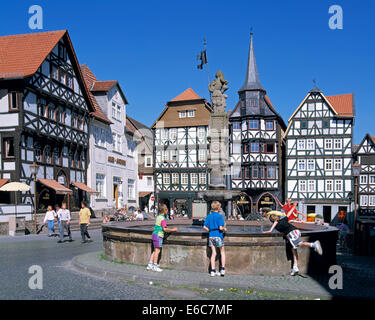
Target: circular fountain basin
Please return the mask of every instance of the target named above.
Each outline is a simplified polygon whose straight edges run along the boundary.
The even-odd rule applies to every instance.
[[[271,224],[257,221],[227,221],[228,230],[225,234],[226,271],[230,274],[269,275],[279,275],[289,273],[292,263],[291,247],[281,234],[275,231],[269,235],[261,232],[270,228]],[[211,250],[208,246],[208,233],[199,225],[192,225],[192,220],[179,220],[168,221],[168,227],[178,227],[180,231],[166,234],[160,256],[160,263],[162,267],[168,267],[179,270],[206,272],[210,269],[210,262]],[[153,222],[110,222],[102,225],[104,252],[107,258],[124,262],[144,265],[148,263],[152,249],[151,235],[153,230]],[[312,223],[293,223],[301,232],[303,241],[311,242],[320,240],[324,253],[321,257],[310,248],[298,248],[299,267],[300,272],[307,274],[317,274],[327,273],[330,266],[336,264],[336,245],[338,229],[334,227],[317,225]]]

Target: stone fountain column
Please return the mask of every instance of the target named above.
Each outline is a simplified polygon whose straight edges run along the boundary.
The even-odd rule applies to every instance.
[[[209,190],[200,192],[198,193],[198,197],[207,201],[212,201],[216,200],[225,203],[227,208],[226,216],[231,215],[231,201],[233,197],[239,195],[241,191],[234,191],[230,190],[227,177],[230,175],[229,168],[229,124],[228,115],[225,110],[226,106],[226,101],[227,95],[223,93],[228,89],[228,81],[224,79],[224,75],[220,70],[215,74],[215,78],[209,85],[209,90],[211,94],[211,98],[213,109],[211,116],[209,125],[208,140],[210,144],[208,160],[208,166],[210,173],[210,177]]]

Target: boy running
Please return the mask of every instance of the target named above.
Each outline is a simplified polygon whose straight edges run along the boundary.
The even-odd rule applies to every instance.
[[[297,265],[298,263],[297,247],[308,247],[312,248],[320,255],[322,255],[322,250],[321,245],[319,240],[312,243],[302,241],[300,231],[293,225],[288,222],[289,217],[297,206],[297,202],[294,202],[294,204],[287,213],[286,216],[280,218],[280,217],[276,215],[271,213],[269,217],[270,221],[274,223],[273,224],[270,230],[262,233],[271,233],[275,229],[282,234],[288,239],[292,246],[293,260],[293,267],[291,271],[290,275],[294,276],[294,275],[298,274],[299,270]]]
[[[209,231],[209,245],[212,249],[211,262],[211,268],[210,275],[213,276],[219,275],[224,276],[225,274],[225,253],[223,236],[223,232],[226,232],[227,230],[225,227],[223,216],[219,212],[221,205],[218,201],[213,201],[211,205],[212,210],[205,220],[203,228],[207,231]],[[215,270],[216,247],[220,248],[221,258],[222,267],[220,269],[220,273]]]
[[[158,264],[158,259],[163,242],[164,232],[174,232],[178,231],[178,228],[167,228],[166,219],[165,217],[168,213],[168,209],[165,204],[161,204],[158,209],[159,214],[156,219],[154,229],[152,235],[152,240],[154,249],[150,257],[149,262],[147,266],[147,270],[150,270],[159,272],[163,271]]]

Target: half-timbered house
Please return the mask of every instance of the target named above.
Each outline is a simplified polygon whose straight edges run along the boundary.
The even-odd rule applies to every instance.
[[[178,212],[188,214],[191,218],[192,206],[192,202],[197,199],[197,192],[207,190],[209,182],[209,172],[207,164],[209,145],[208,147],[207,133],[212,109],[210,103],[199,96],[190,88],[189,88],[167,103],[165,108],[152,126],[154,134],[154,179],[156,194],[156,201],[163,202]]]
[[[306,96],[290,118],[288,127],[285,135],[287,146],[286,162],[287,188],[287,197],[296,200],[301,200],[300,211],[310,213],[317,213],[324,217],[324,222],[331,222],[339,212],[346,214],[352,211],[353,190],[352,175],[352,140],[354,116],[354,98],[353,94],[326,96],[315,86]]]
[[[53,31],[0,37],[0,123],[1,157],[0,169],[1,177],[12,181],[22,181],[32,186],[31,191],[18,195],[18,203],[34,205],[33,201],[34,191],[30,166],[34,161],[40,166],[37,176],[37,209],[45,209],[47,205],[66,201],[71,209],[79,208],[79,202],[87,197],[87,179],[86,172],[88,160],[89,130],[89,115],[94,109],[83,80],[80,68],[69,35],[67,31]]]
[[[90,162],[88,166],[88,185],[97,191],[96,195],[91,197],[91,206],[94,211],[112,211],[113,208],[117,209],[124,208],[127,202],[127,193],[125,189],[128,177],[127,158],[127,145],[125,137],[126,111],[126,105],[128,102],[118,82],[119,81],[99,81],[87,65],[82,65],[81,68],[83,76],[95,109],[91,114],[92,118],[90,122]]]
[[[375,137],[367,133],[364,138],[353,154],[355,162],[357,160],[361,167],[360,175],[358,179],[358,204],[359,206],[358,215],[362,217],[375,217]]]
[[[237,213],[249,218],[258,213],[265,207],[275,209],[279,206],[277,199],[281,202],[283,201],[284,179],[284,149],[283,136],[286,126],[282,118],[276,111],[260,82],[255,58],[252,34],[251,35],[248,62],[245,82],[239,91],[239,101],[231,113],[229,119],[230,145],[229,149],[231,174],[231,189],[243,191],[239,198],[234,201],[234,208]]]

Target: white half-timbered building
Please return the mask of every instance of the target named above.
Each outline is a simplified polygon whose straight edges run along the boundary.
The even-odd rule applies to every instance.
[[[284,154],[283,136],[286,126],[281,116],[277,113],[260,82],[255,59],[252,34],[251,35],[247,70],[245,83],[239,91],[239,100],[229,118],[230,145],[229,149],[231,173],[231,189],[243,191],[239,198],[234,201],[234,208],[237,213],[245,217],[249,217],[260,212],[262,208],[266,207],[274,209],[278,208],[278,201],[283,202],[284,180],[283,162]]]
[[[323,215],[325,222],[331,222],[340,211],[346,214],[352,211],[353,190],[352,173],[352,142],[354,115],[354,98],[353,94],[325,96],[315,85],[301,103],[290,118],[288,127],[285,135],[287,147],[286,156],[287,197],[296,200],[302,200],[299,211]]]
[[[209,182],[209,172],[207,164],[209,147],[207,137],[208,127],[212,110],[211,105],[204,99],[199,96],[190,88],[189,88],[167,103],[165,108],[152,127],[154,134],[154,176],[156,195],[155,193],[156,201],[167,204],[170,208],[175,210],[180,213],[188,214],[191,219],[192,206],[192,202],[197,199],[197,192],[207,190]]]
[[[67,31],[53,31],[0,37],[0,125],[1,155],[0,170],[1,178],[11,181],[20,181],[32,186],[31,192],[18,193],[18,203],[33,205],[34,191],[30,166],[35,161],[40,167],[37,176],[37,210],[45,210],[47,205],[66,201],[71,209],[78,208],[81,200],[87,199],[87,179],[86,172],[88,160],[89,130],[89,114],[94,110],[88,95],[71,41]]]
[[[359,162],[361,168],[360,175],[358,179],[358,196],[359,206],[358,215],[362,217],[375,217],[375,137],[367,133],[366,135],[357,149],[354,153],[354,160]]]
[[[90,203],[93,210],[101,212],[110,211],[113,209],[121,209],[125,207],[128,200],[126,187],[128,180],[127,145],[125,137],[126,113],[126,105],[128,102],[118,82],[114,80],[110,81],[99,81],[87,65],[82,65],[81,68],[83,76],[95,109],[91,114],[92,118],[90,122],[90,162],[88,166],[88,185],[97,191],[96,195],[91,196]]]

